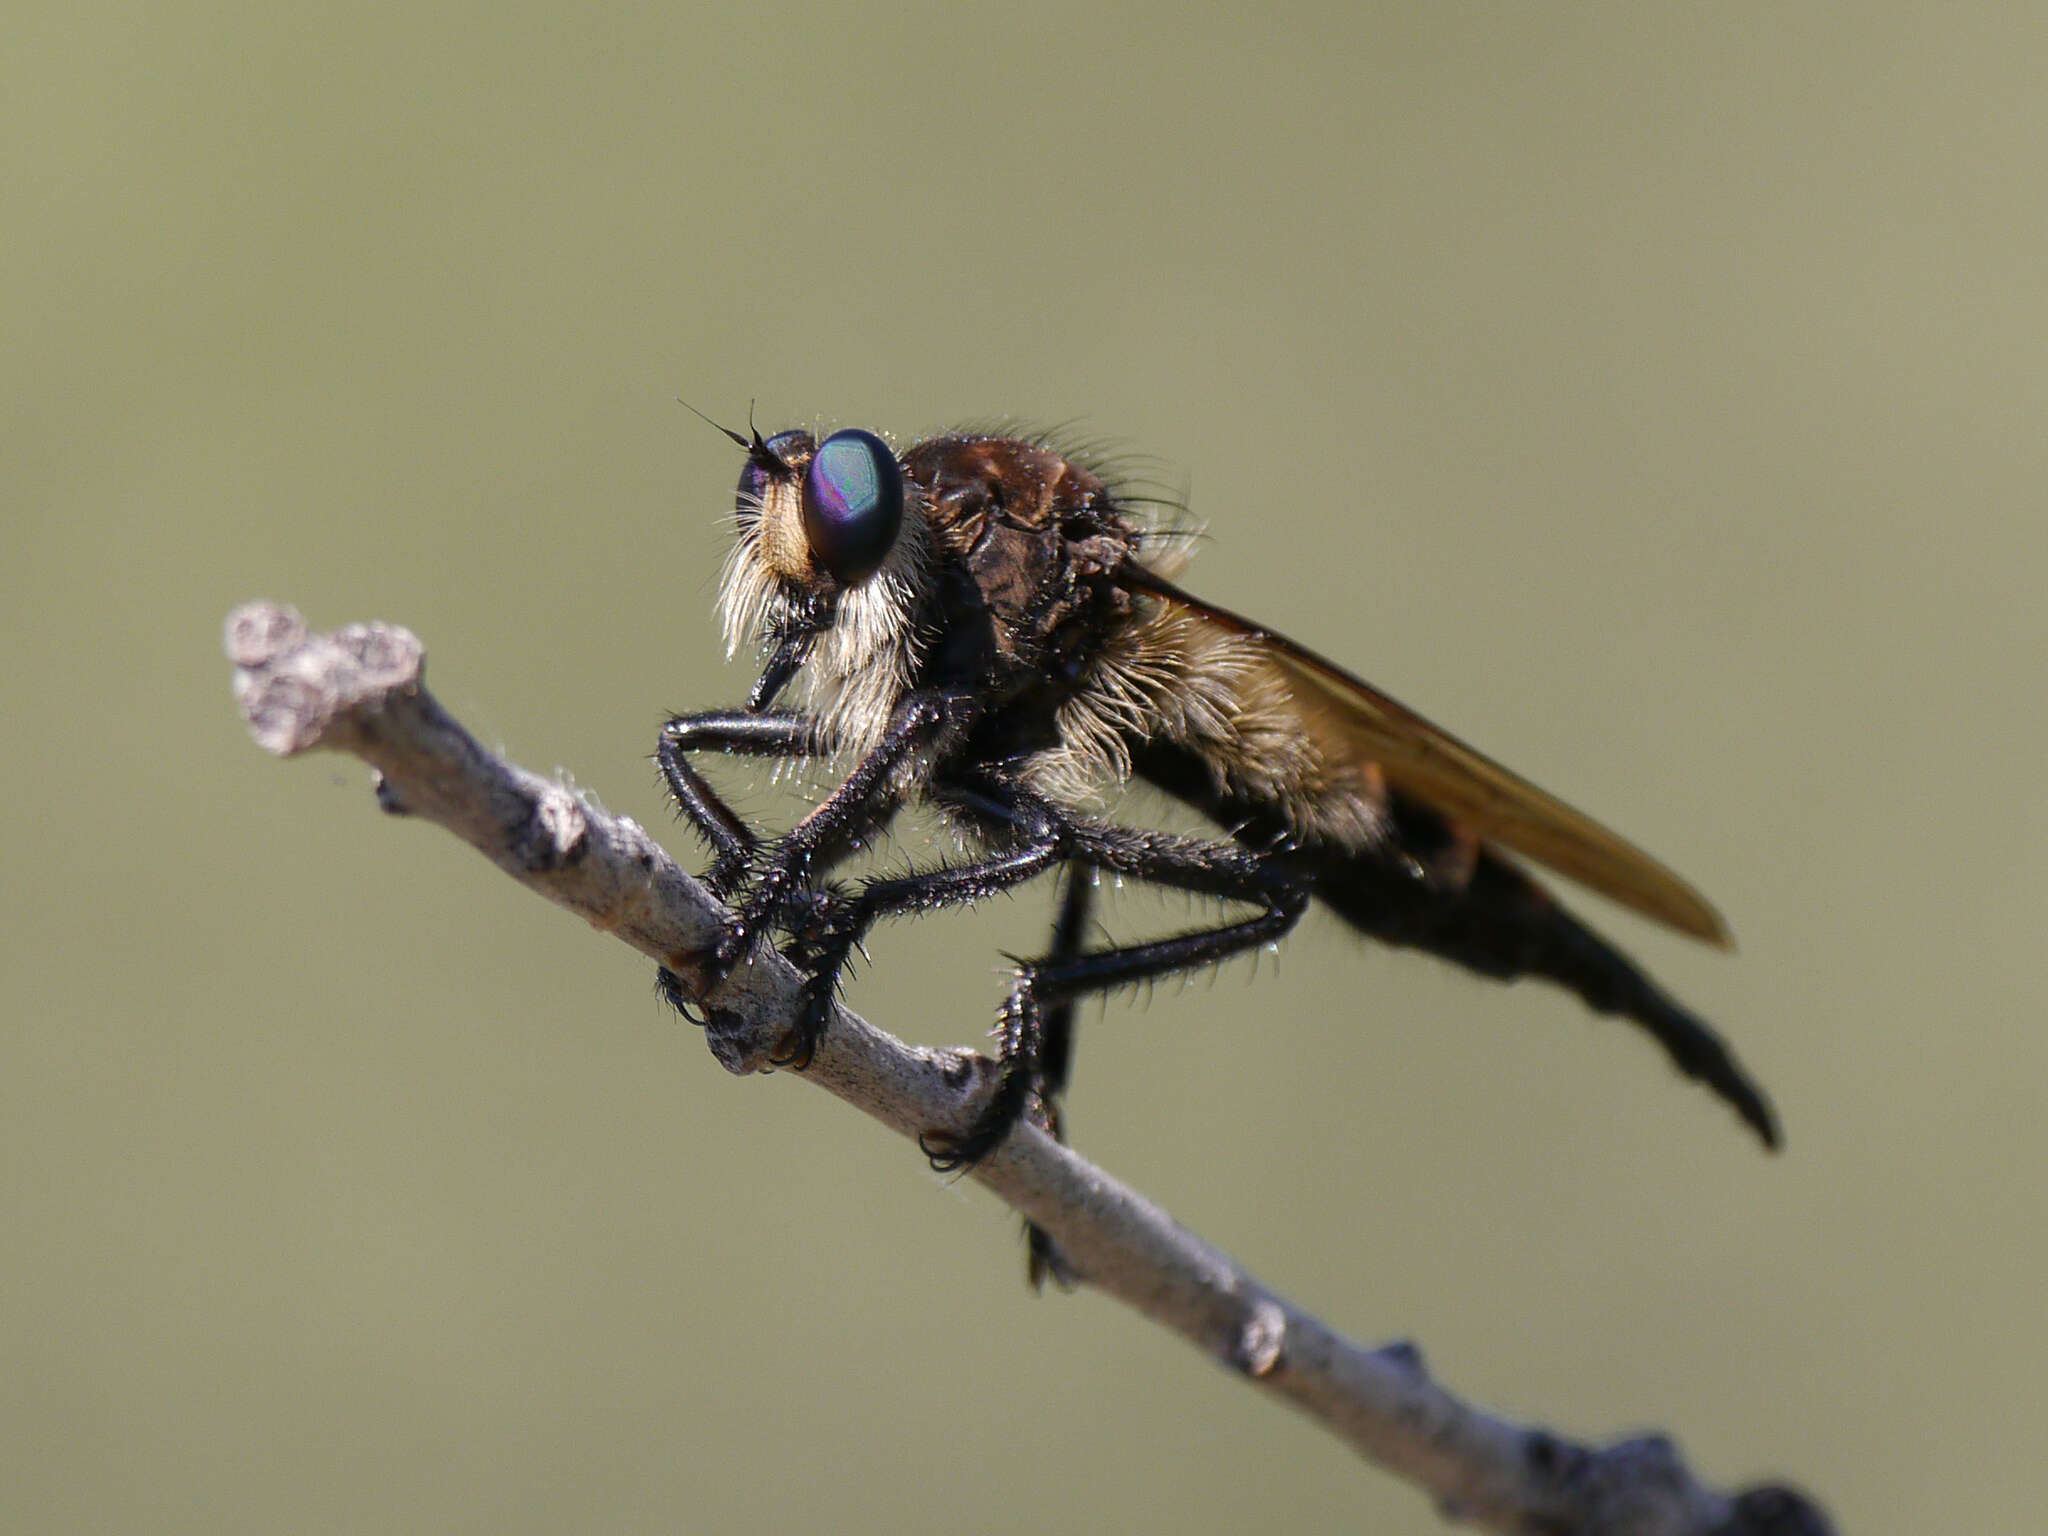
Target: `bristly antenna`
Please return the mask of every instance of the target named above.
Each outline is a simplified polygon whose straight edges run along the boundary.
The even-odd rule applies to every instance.
[[[749,401],[749,435],[745,436],[713,419],[686,400],[677,396],[677,402],[747,452],[751,462],[764,471],[778,478],[787,477],[791,472],[789,464],[773,451],[761,436],[754,424],[754,400]]]
[[[742,448],[751,451],[753,446],[746,437],[716,421],[686,400],[677,396],[677,403]],[[752,406],[750,401],[750,412],[749,423],[752,428]],[[757,431],[754,435],[755,444],[760,441]]]

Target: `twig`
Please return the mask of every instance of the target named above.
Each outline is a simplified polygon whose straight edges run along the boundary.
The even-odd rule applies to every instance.
[[[1178,1225],[1162,1210],[1028,1124],[1021,1124],[972,1176],[1051,1234],[1077,1279],[1116,1296],[1237,1372],[1317,1419],[1374,1462],[1425,1490],[1448,1517],[1514,1536],[1822,1536],[1833,1529],[1823,1511],[1792,1488],[1766,1485],[1731,1497],[1698,1484],[1668,1438],[1649,1434],[1596,1449],[1496,1417],[1457,1400],[1433,1381],[1412,1344],[1365,1349],[1271,1291],[1228,1256]],[[364,623],[313,636],[289,607],[253,602],[229,616],[226,639],[238,702],[257,743],[280,756],[323,748],[356,754],[377,770],[376,796],[386,811],[429,819],[464,839],[516,879],[690,979],[721,918],[720,905],[641,828],[485,750],[424,689],[421,643],[401,627]],[[905,1135],[966,1125],[993,1080],[993,1064],[973,1052],[914,1048],[841,1009],[803,1076]],[[713,1054],[732,1073],[764,1071],[798,1005],[798,972],[767,950],[703,996]]]

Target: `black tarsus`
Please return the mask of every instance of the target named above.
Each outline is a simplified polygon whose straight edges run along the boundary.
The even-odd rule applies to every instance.
[[[705,1027],[708,1018],[699,1012],[700,1005],[683,978],[665,964],[657,967],[656,990],[669,1007],[687,1022],[699,1028]]]

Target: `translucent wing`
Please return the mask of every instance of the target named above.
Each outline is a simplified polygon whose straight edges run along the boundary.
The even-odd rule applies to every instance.
[[[1360,761],[1377,765],[1389,785],[1468,828],[1483,840],[1513,850],[1682,933],[1724,948],[1733,942],[1724,920],[1698,890],[1645,851],[1475,750],[1384,693],[1282,635],[1192,596],[1140,566],[1127,565],[1120,574],[1123,584],[1175,605],[1197,620],[1218,625],[1259,645],[1304,706],[1335,722]]]

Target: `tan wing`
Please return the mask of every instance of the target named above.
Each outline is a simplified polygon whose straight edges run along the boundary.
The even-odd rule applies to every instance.
[[[1141,567],[1127,564],[1121,575],[1125,585],[1151,593],[1196,617],[1257,642],[1300,694],[1334,716],[1361,760],[1378,765],[1388,784],[1470,829],[1483,840],[1511,849],[1682,933],[1724,948],[1733,942],[1723,918],[1698,890],[1646,852],[1470,747],[1389,696],[1282,635],[1191,595]]]

